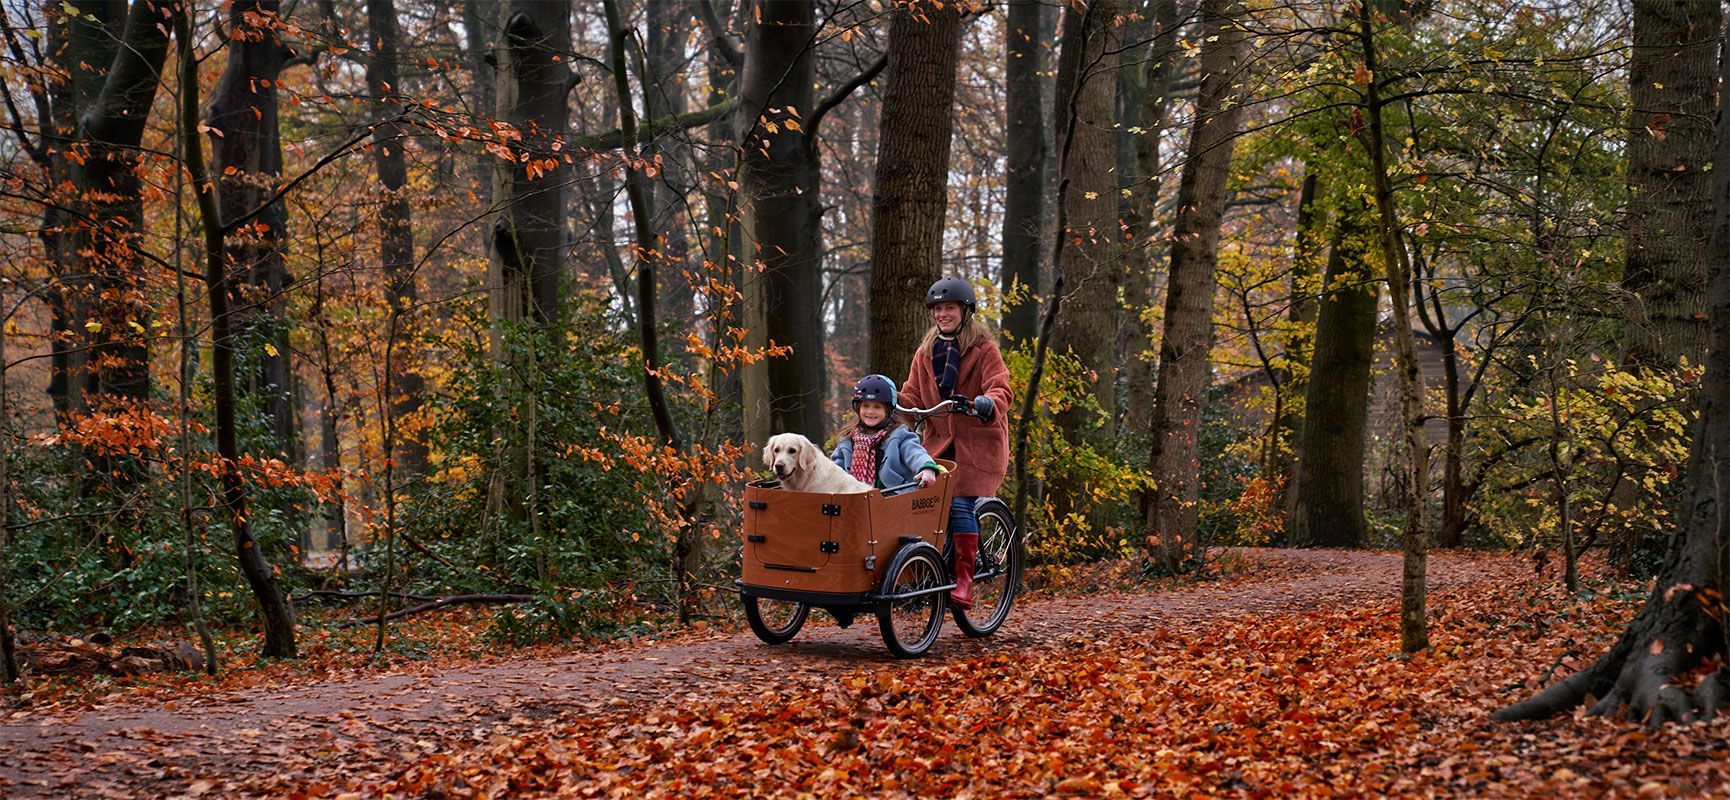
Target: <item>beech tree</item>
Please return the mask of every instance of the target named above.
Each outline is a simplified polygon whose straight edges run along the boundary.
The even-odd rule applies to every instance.
[[[1707,235],[1712,220],[1711,190],[1714,138],[1716,59],[1723,12],[1716,5],[1688,0],[1634,0],[1632,7],[1632,46],[1629,66],[1628,189],[1628,238],[1623,286],[1634,298],[1627,304],[1630,354],[1635,364],[1671,369],[1684,356],[1698,364],[1708,331],[1703,304],[1706,289]]]
[[[288,323],[282,311],[288,278],[284,255],[287,233],[286,213],[281,201],[267,202],[282,180],[283,165],[278,116],[278,83],[293,52],[282,38],[284,31],[280,0],[237,0],[227,6],[228,47],[225,67],[212,93],[206,117],[219,206],[224,220],[254,212],[254,221],[226,240],[233,269],[238,271],[229,285],[234,321],[242,341],[239,349],[244,368],[236,388],[243,398],[252,398],[265,410],[274,453],[292,463],[299,460],[298,409],[291,370]]]
[[[392,314],[392,337],[411,339],[412,321],[408,316],[417,302],[413,207],[407,194],[407,159],[404,150],[408,140],[402,123],[397,119],[403,106],[393,98],[401,89],[397,63],[400,58],[400,32],[394,0],[369,0],[367,7],[368,33],[372,50],[367,66],[369,88],[376,94],[373,162],[382,196],[379,217],[379,256],[386,278],[386,300]],[[402,437],[394,431],[402,419],[420,410],[426,383],[408,362],[408,347],[397,347],[393,338],[387,390],[393,425],[393,467],[410,476],[425,471],[428,447],[416,437]]]
[[[1299,195],[1287,315],[1290,330],[1283,343],[1281,385],[1276,387],[1275,406],[1264,462],[1267,478],[1278,481],[1278,496],[1273,505],[1290,521],[1296,496],[1299,437],[1304,420],[1303,407],[1297,400],[1307,392],[1309,372],[1318,305],[1315,300],[1315,288],[1318,282],[1317,266],[1322,263],[1327,220],[1326,210],[1319,207],[1320,178],[1307,163]]]
[[[818,157],[806,129],[814,110],[812,42],[818,28],[813,0],[757,0],[748,17],[737,134],[742,153],[740,176],[746,274],[741,277],[745,295],[745,323],[751,347],[792,346],[792,352],[744,370],[745,431],[748,441],[763,441],[774,432],[793,431],[821,440],[826,426],[822,405],[827,380],[823,356],[818,242],[820,238]]]
[[[164,38],[172,28],[179,43],[178,53],[180,101],[179,116],[182,156],[196,202],[204,250],[204,280],[211,318],[212,388],[221,498],[233,539],[237,561],[257,604],[264,635],[262,652],[266,657],[293,658],[298,654],[294,622],[274,571],[254,536],[246,480],[242,473],[237,414],[240,393],[237,385],[236,352],[241,333],[231,302],[236,272],[233,261],[236,255],[226,241],[233,231],[264,211],[264,204],[241,210],[233,217],[225,217],[213,183],[204,162],[198,114],[198,64],[190,20],[183,4],[162,20]]]
[[[1114,367],[1122,266],[1118,230],[1115,143],[1111,128],[1115,105],[1119,34],[1124,5],[1114,0],[1098,0],[1082,6],[1068,5],[1064,11],[1053,118],[1061,172],[1068,189],[1061,197],[1064,228],[1056,233],[1064,251],[1060,258],[1065,293],[1063,312],[1053,328],[1050,346],[1055,353],[1067,353],[1089,369],[1089,393],[1097,408],[1078,404],[1058,414],[1058,424],[1069,443],[1087,445],[1100,452],[1109,451],[1116,435],[1113,426],[1116,399]],[[1087,504],[1085,488],[1061,482],[1050,485],[1053,504],[1059,513],[1081,511]]]
[[[152,311],[145,289],[149,255],[143,243],[145,185],[139,170],[145,155],[142,149],[150,109],[160,86],[170,36],[164,26],[176,12],[172,0],[136,0],[126,13],[124,27],[99,91],[81,112],[70,154],[74,213],[60,217],[70,223],[70,240],[62,242],[76,265],[68,277],[84,289],[79,304],[80,331],[71,331],[84,350],[82,357],[66,358],[62,367],[83,372],[69,377],[82,383],[81,407],[119,416],[138,413],[151,395],[149,336]],[[138,460],[118,451],[91,453],[81,479],[84,494],[106,498],[125,524],[134,512],[133,493],[144,477],[144,467]],[[115,566],[123,566],[130,558],[109,546],[103,552]],[[113,29],[103,27],[88,34],[100,37]]]
[[[1002,264],[999,283],[1004,292],[1018,286],[1030,292],[1038,289],[1042,239],[1041,232],[1045,216],[1043,179],[1049,155],[1040,79],[1045,59],[1040,33],[1042,4],[1036,0],[1008,0],[1006,5],[1005,44],[1005,182],[1002,233]],[[1005,308],[1000,333],[1012,342],[1027,342],[1034,338],[1038,305],[1028,301]]]
[[[1153,402],[1154,364],[1148,357],[1154,342],[1147,321],[1159,259],[1153,241],[1159,217],[1157,207],[1164,169],[1161,150],[1179,54],[1177,43],[1179,18],[1176,0],[1148,0],[1138,12],[1144,16],[1132,35],[1146,35],[1146,48],[1126,57],[1119,85],[1120,118],[1124,130],[1119,139],[1119,171],[1128,190],[1121,200],[1122,236],[1125,247],[1123,297],[1125,315],[1120,329],[1121,351],[1118,358],[1124,369],[1126,430],[1144,434],[1149,428]]]
[[[34,143],[25,141],[20,144],[44,170],[52,187],[71,187],[77,164],[66,156],[65,143],[76,138],[82,117],[98,99],[114,62],[128,14],[126,3],[109,0],[83,0],[69,4],[71,9],[48,9],[48,52],[66,64],[67,80],[49,83],[45,89],[32,91],[33,99],[46,118],[38,121],[46,128]],[[80,345],[87,305],[81,295],[91,282],[78,253],[77,210],[61,203],[45,204],[38,234],[60,287],[47,295],[51,318],[52,379],[47,390],[60,417],[83,408],[84,392],[95,377],[85,366],[88,355]],[[13,117],[14,131],[24,131],[23,120]]]
[[[1730,588],[1730,515],[1730,483],[1722,479],[1730,470],[1730,170],[1714,170],[1711,179],[1712,208],[1706,274],[1709,290],[1704,304],[1710,329],[1697,419],[1694,423],[1682,505],[1663,566],[1644,605],[1610,649],[1587,667],[1496,713],[1499,720],[1541,719],[1594,700],[1591,714],[1624,715],[1656,727],[1668,722],[1688,722],[1711,718],[1730,702],[1730,671],[1721,660],[1726,652],[1725,591]],[[1717,164],[1730,163],[1730,130],[1721,125],[1717,128],[1715,154]],[[1719,108],[1730,107],[1730,80],[1720,80]],[[1720,77],[1730,73],[1730,60],[1720,60]]]
[[[493,193],[502,210],[493,227],[491,288],[495,358],[501,359],[515,379],[533,387],[537,356],[520,344],[507,346],[513,333],[524,335],[541,328],[557,328],[563,319],[565,185],[569,181],[562,140],[568,120],[567,94],[575,80],[566,54],[570,51],[570,15],[565,4],[515,0],[500,3],[496,22],[500,33],[496,87],[497,119],[510,124],[518,139],[512,143],[523,163],[509,162],[496,166]],[[507,466],[492,487],[492,507],[506,510],[513,518],[534,523],[537,498],[536,410],[534,400],[517,392],[516,422],[526,437],[507,454]]]
[[[1163,333],[1151,425],[1150,469],[1155,486],[1143,496],[1148,558],[1171,574],[1185,569],[1195,553],[1199,490],[1198,433],[1209,380],[1209,358],[1219,241],[1231,161],[1243,108],[1238,91],[1248,38],[1239,18],[1243,7],[1233,0],[1203,0],[1198,12],[1202,28],[1201,81],[1178,196],[1178,208],[1173,230]]]
[[[1299,434],[1294,506],[1288,538],[1299,546],[1360,547],[1366,540],[1364,469],[1370,387],[1381,285],[1375,265],[1369,259],[1364,200],[1354,197],[1337,213],[1316,307],[1314,340],[1309,363],[1310,374],[1327,378],[1305,383],[1304,414]]]
[[[1375,184],[1376,173],[1367,152],[1334,148],[1306,161],[1306,175],[1330,165],[1339,175],[1319,176],[1323,183],[1333,185],[1334,227],[1317,305],[1309,374],[1328,376],[1328,380],[1305,383],[1304,417],[1299,430],[1292,509],[1287,525],[1288,540],[1299,546],[1358,547],[1366,543],[1364,466],[1369,432],[1371,371],[1375,356],[1381,288],[1391,267],[1382,262],[1391,256],[1380,250],[1381,209],[1362,187]],[[1340,30],[1357,30],[1362,16],[1404,28],[1413,25],[1422,6],[1371,0],[1341,10]],[[1343,117],[1329,115],[1330,131],[1341,127],[1363,140],[1366,135],[1367,99],[1356,95],[1338,98],[1353,110]],[[1347,59],[1361,64],[1370,45],[1360,37]],[[1390,83],[1398,78],[1393,71],[1370,78]],[[1404,251],[1404,245],[1396,242],[1395,255]]]
[[[791,351],[744,367],[745,440],[759,443],[778,431],[800,432],[815,440],[825,439],[827,424],[823,403],[830,387],[825,353],[823,318],[821,168],[817,134],[826,115],[886,68],[887,54],[818,98],[812,49],[820,28],[812,0],[759,0],[747,10],[746,46],[738,58],[744,62],[737,108],[738,176],[744,271],[739,275],[744,303],[745,345],[755,351],[774,345]]]
[[[871,232],[869,371],[901,376],[930,321],[922,302],[926,289],[942,275],[954,94],[962,28],[962,11],[960,3],[933,4],[916,0],[896,3],[891,12]]]

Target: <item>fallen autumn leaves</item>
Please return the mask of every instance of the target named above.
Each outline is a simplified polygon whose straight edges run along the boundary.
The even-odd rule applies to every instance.
[[[519,698],[490,717],[455,713],[414,722],[360,709],[341,715],[320,745],[273,748],[267,770],[248,760],[181,773],[177,791],[203,790],[206,796],[374,797],[695,796],[1251,796],[1720,796],[1730,791],[1730,724],[1650,733],[1626,723],[1580,718],[1524,726],[1489,723],[1487,712],[1601,648],[1629,614],[1632,595],[1603,593],[1590,600],[1570,599],[1514,558],[1449,556],[1442,575],[1454,575],[1435,595],[1435,650],[1412,660],[1398,658],[1392,594],[1368,594],[1397,564],[1390,556],[1337,554],[1349,592],[1321,592],[1328,578],[1295,568],[1336,556],[1266,554],[1243,579],[1174,592],[1047,601],[1017,611],[1007,638],[976,646],[950,637],[926,661],[892,662],[846,650],[780,651],[733,639],[641,650],[638,661],[698,656],[716,659],[702,675],[645,695],[615,689],[578,703],[574,687],[610,679],[596,674],[553,674],[575,666],[542,661],[548,696]],[[286,735],[279,725],[238,732],[260,745]],[[1124,612],[1093,616],[1094,608],[1121,602]],[[1632,588],[1601,581],[1600,592]],[[616,686],[648,686],[636,676]]]
[[[591,718],[497,739],[475,748],[435,755],[378,790],[417,796],[581,795],[751,796],[807,792],[829,796],[1171,795],[1332,796],[1450,793],[1479,796],[1716,793],[1728,791],[1725,741],[1730,727],[1720,723],[1712,746],[1696,748],[1691,733],[1647,734],[1610,722],[1574,720],[1543,727],[1496,726],[1484,718],[1531,669],[1528,661],[1508,656],[1498,634],[1557,610],[1548,604],[1501,623],[1452,596],[1442,601],[1442,653],[1408,662],[1392,657],[1392,608],[1198,625],[1143,640],[1121,637],[1041,652],[861,671],[836,682],[818,678],[770,687],[726,687],[710,696],[681,698],[637,720]]]
[[[1026,652],[1000,652],[977,658],[874,665],[839,677],[812,672],[768,685],[721,684],[659,702],[643,713],[606,713],[545,725],[432,754],[394,779],[365,787],[367,794],[437,797],[668,795],[677,797],[790,795],[855,796],[1240,795],[1254,797],[1454,794],[1487,797],[1721,794],[1730,790],[1730,724],[1719,722],[1709,737],[1694,731],[1644,732],[1619,723],[1579,718],[1546,725],[1512,726],[1487,722],[1487,714],[1535,675],[1533,656],[1577,641],[1585,658],[1614,632],[1625,603],[1573,601],[1540,586],[1493,587],[1479,583],[1455,588],[1437,598],[1437,651],[1409,660],[1398,657],[1393,605],[1188,624],[1147,637],[1119,634]]]

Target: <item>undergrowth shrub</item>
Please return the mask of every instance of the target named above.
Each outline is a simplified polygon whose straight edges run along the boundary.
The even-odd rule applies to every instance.
[[[1087,442],[1068,441],[1054,417],[1077,406],[1099,410],[1086,382],[1086,369],[1069,355],[1049,353],[1027,439],[1027,469],[1034,494],[1027,506],[1029,518],[1021,523],[1029,531],[1028,554],[1033,563],[1074,563],[1129,556],[1139,551],[1141,526],[1137,509],[1140,492],[1150,484],[1125,451],[1101,452]],[[1060,514],[1048,497],[1036,490],[1058,484],[1084,488],[1089,507],[1081,511]],[[1005,352],[1017,401],[1025,397],[1032,361],[1030,345]],[[1001,492],[1012,505],[1016,479],[1013,466]]]

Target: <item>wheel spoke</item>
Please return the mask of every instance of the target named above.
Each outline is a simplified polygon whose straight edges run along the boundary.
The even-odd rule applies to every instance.
[[[760,600],[759,604],[766,627],[778,631],[784,631],[790,624],[799,611],[798,604],[785,601],[773,600]]]

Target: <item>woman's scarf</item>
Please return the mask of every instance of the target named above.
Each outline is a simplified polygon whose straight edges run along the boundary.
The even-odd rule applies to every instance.
[[[878,447],[890,432],[892,426],[886,425],[875,431],[868,430],[861,423],[852,433],[853,452],[849,472],[856,480],[871,485],[875,485],[878,470],[879,454]]]
[[[934,340],[932,354],[933,373],[936,379],[939,401],[949,398],[954,392],[957,382],[961,359],[961,351],[954,337],[945,337],[940,334]]]

